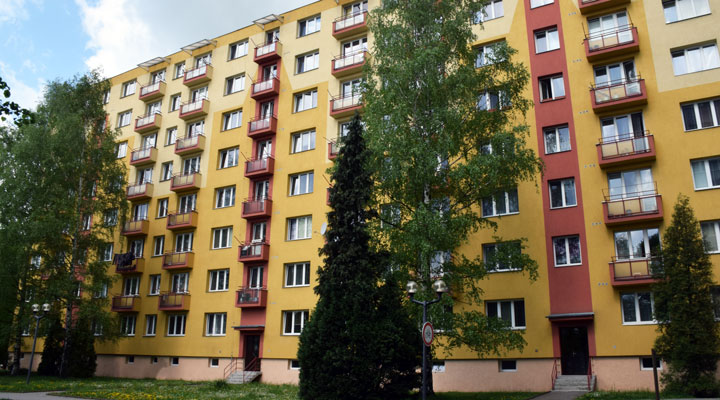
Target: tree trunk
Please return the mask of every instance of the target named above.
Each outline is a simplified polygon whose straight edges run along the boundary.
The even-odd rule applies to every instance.
[[[22,275],[20,286],[21,286],[18,311],[16,316],[17,320],[13,350],[13,363],[10,369],[12,375],[18,375],[20,368],[20,359],[22,339],[22,327],[21,322],[24,316],[24,310],[23,304],[25,303],[27,287],[27,271]]]

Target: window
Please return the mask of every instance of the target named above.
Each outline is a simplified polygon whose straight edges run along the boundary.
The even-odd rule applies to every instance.
[[[653,358],[651,357],[641,357],[640,361],[641,363],[641,370],[653,370]],[[662,364],[662,359],[656,357],[655,360],[655,366],[658,370],[662,370],[663,369]]]
[[[445,362],[443,361],[433,361],[432,366],[432,372],[436,373],[440,373],[445,372]]]
[[[315,130],[311,130],[305,132],[297,133],[292,135],[292,146],[291,153],[297,153],[305,151],[312,150],[315,148]]]
[[[285,287],[292,287],[309,286],[310,276],[310,262],[303,262],[301,263],[293,263],[285,265]]]
[[[135,258],[143,258],[144,246],[144,239],[137,239],[130,242],[129,251],[132,252]]]
[[[209,271],[209,291],[212,292],[227,291],[229,286],[229,269],[224,269],[220,270]]]
[[[500,372],[516,372],[517,370],[517,361],[515,360],[499,360],[499,368]]]
[[[310,193],[314,192],[313,191],[314,172],[309,172],[290,176],[290,191],[289,195],[292,196]]]
[[[554,27],[549,29],[535,32],[535,43],[536,53],[541,53],[561,48],[560,45],[557,27]]]
[[[531,8],[534,8],[542,6],[547,5],[554,3],[554,0],[530,0]]]
[[[185,336],[186,320],[186,315],[182,314],[173,314],[168,317],[168,327],[167,336]],[[177,357],[172,358],[176,359]]]
[[[671,52],[673,68],[675,76],[712,69],[720,67],[720,57],[716,43],[677,50]]]
[[[108,290],[108,285],[107,283],[103,283],[100,289],[94,293],[94,298],[107,298]],[[28,298],[29,301],[29,297],[32,297],[30,295]]]
[[[632,26],[630,22],[626,11],[606,15],[596,18],[588,19],[588,26],[589,36],[588,45],[591,52],[605,47],[632,42],[633,40]]]
[[[137,81],[133,80],[132,81],[126,82],[122,84],[122,92],[121,97],[124,97],[132,95],[135,93],[136,86],[136,82]]]
[[[660,245],[659,229],[655,228],[650,229],[646,229],[627,231],[619,231],[614,233],[615,249],[617,260],[647,259],[652,256],[659,255]]]
[[[232,239],[232,227],[226,227],[224,228],[219,228],[213,229],[213,249],[231,248]]]
[[[720,286],[712,286],[711,289],[711,298],[713,306],[713,311],[715,320],[720,320]]]
[[[228,130],[239,127],[241,126],[242,114],[242,110],[238,110],[223,114],[223,130]]]
[[[290,360],[289,363],[289,369],[294,370],[298,370],[300,369],[300,365],[298,360]]]
[[[490,0],[483,8],[482,10],[476,13],[475,18],[475,22],[476,24],[490,20],[502,17],[504,14],[503,4],[502,0]]]
[[[127,141],[116,144],[116,148],[117,154],[117,158],[123,158],[126,156],[127,150]]]
[[[579,236],[575,235],[574,236],[558,237],[553,238],[554,257],[555,265],[556,267],[573,265],[577,265],[581,264],[581,252]]]
[[[171,276],[171,280],[170,291],[173,293],[187,293],[188,289],[188,285],[189,273],[178,273]]]
[[[148,203],[144,203],[140,204],[135,204],[132,209],[133,221],[145,220],[147,219],[148,211]]]
[[[171,357],[170,360],[170,365],[173,366],[178,366],[179,364],[179,357]]]
[[[226,78],[225,94],[227,95],[238,92],[244,90],[245,82],[245,75],[242,74]]]
[[[211,53],[207,53],[202,55],[195,57],[195,68],[197,68],[201,67],[205,65],[210,65],[211,63]]]
[[[633,142],[636,150],[640,151],[649,148],[646,143],[644,125],[642,112],[622,115],[601,119],[602,133],[602,138],[603,142],[612,142],[634,138],[644,138]]]
[[[140,276],[134,276],[132,277],[126,277],[123,281],[123,293],[122,291],[123,296],[135,296],[139,295],[139,288]]]
[[[164,241],[165,237],[166,236],[163,235],[159,236],[155,236],[154,238],[153,251],[153,256],[162,256],[164,253]]]
[[[295,95],[294,110],[295,112],[299,112],[303,111],[317,107],[317,89],[300,93]]]
[[[571,147],[569,133],[569,129],[567,125],[558,127],[546,128],[543,130],[545,146],[545,153],[550,154],[572,150]]]
[[[310,53],[298,56],[296,59],[296,73],[298,74],[319,68],[319,51],[315,51]]]
[[[155,336],[156,334],[157,320],[157,315],[146,315],[145,328],[145,336]]]
[[[682,115],[683,118],[685,131],[689,131],[699,129],[715,127],[720,126],[720,98],[704,101],[681,105]]]
[[[206,336],[225,336],[226,332],[226,313],[210,313],[206,315]]]
[[[191,231],[190,233],[184,233],[176,235],[176,246],[175,251],[179,253],[182,252],[188,252],[192,251],[192,246],[194,235]]]
[[[170,99],[170,104],[169,111],[171,112],[179,109],[181,105],[181,94],[175,94],[177,95],[172,95]]]
[[[151,166],[150,168],[140,169],[137,170],[136,175],[136,179],[138,186],[139,184],[148,183],[152,183],[152,175],[153,169]]]
[[[170,162],[166,162],[161,164],[161,172],[160,181],[166,181],[171,179],[173,174],[173,163],[171,160]]]
[[[493,43],[488,45],[480,46],[476,47],[477,55],[475,65],[476,69],[477,68],[495,63],[497,61],[495,53],[498,43]]]
[[[216,189],[216,208],[223,208],[233,206],[235,205],[235,186],[231,186],[227,187],[221,188]]]
[[[711,221],[701,222],[701,230],[704,243],[705,251],[709,253],[716,253],[720,252],[720,219],[715,221]]]
[[[482,201],[482,217],[489,217],[519,213],[519,208],[517,188],[504,192],[500,192],[491,197],[483,198]]]
[[[655,194],[655,186],[650,167],[644,169],[632,170],[615,173],[608,173],[608,178],[609,194],[610,200],[618,200],[626,198],[634,198],[648,196]],[[646,210],[658,209],[655,197],[644,197],[641,209]]]
[[[229,149],[221,150],[219,154],[219,164],[218,168],[221,169],[237,166],[238,164],[239,147]]]
[[[158,362],[158,357],[156,356],[151,356],[150,359],[150,363],[153,364],[157,364]]]
[[[189,195],[179,197],[178,208],[180,213],[187,213],[195,210],[197,194],[193,194]]]
[[[524,329],[526,326],[524,304],[524,300],[504,300],[502,301],[486,301],[486,316],[489,318],[499,318],[506,322],[511,329]]]
[[[548,181],[550,198],[550,205],[551,209],[558,208],[568,207],[577,205],[575,187],[574,182],[574,178],[569,178],[567,179]]]
[[[125,315],[127,316],[122,316],[121,321],[121,325],[120,329],[122,335],[129,336],[134,336],[135,332],[136,316],[134,315]]]
[[[311,238],[312,224],[312,216],[303,216],[305,217],[289,218],[288,221],[288,232],[287,236],[288,240],[294,240],[307,239]]]
[[[218,368],[219,366],[219,358],[210,358],[209,361],[209,366],[212,368]]]
[[[174,69],[174,79],[180,78],[184,76],[185,70],[185,62],[183,62],[175,64]]]
[[[556,99],[560,98],[564,98],[565,94],[564,83],[562,75],[557,76],[549,77],[539,79],[540,93],[540,101],[547,101]]]
[[[91,328],[93,332],[94,336],[102,336],[103,334],[103,325],[100,323],[96,321],[92,321]]]
[[[149,295],[160,295],[160,290],[161,276],[162,275],[159,274],[155,275],[150,275],[149,278],[150,278]]]
[[[302,37],[316,32],[320,31],[321,25],[321,19],[320,15],[317,15],[304,20],[298,22],[298,37]]]
[[[266,222],[258,222],[252,224],[251,231],[251,241],[254,243],[261,243],[265,242],[266,236],[266,230],[267,226]]]
[[[264,266],[258,266],[256,267],[252,267],[249,269],[248,282],[248,287],[252,289],[261,289],[263,286],[263,278]]]
[[[117,125],[118,128],[126,126],[130,124],[131,120],[132,110],[127,110],[129,111],[125,111],[118,114]]]
[[[106,226],[115,226],[117,223],[118,213],[118,209],[110,209],[112,210],[107,210],[104,214],[104,222]]]
[[[108,104],[110,99],[110,90],[109,90],[105,92],[104,91],[103,98],[103,104]]]
[[[229,45],[229,54],[228,59],[233,60],[241,57],[247,55],[248,51],[248,40],[243,40]]]
[[[168,199],[166,198],[164,199],[159,199],[157,205],[158,210],[157,214],[157,218],[162,218],[167,216],[168,210]]]
[[[166,133],[165,146],[167,146],[174,145],[177,139],[177,127],[167,128]]]
[[[113,243],[106,243],[103,249],[102,256],[102,261],[112,261],[113,255]]]
[[[663,3],[666,23],[670,23],[679,21],[703,15],[710,14],[710,9],[708,4],[708,0],[665,0]]]
[[[492,111],[497,110],[502,107],[506,107],[510,105],[506,98],[505,94],[500,91],[487,91],[480,94],[478,101],[478,109],[485,111]]]
[[[309,311],[305,310],[306,311],[283,311],[283,327],[284,325],[283,334],[286,335],[300,335],[303,328],[309,317]]]
[[[651,292],[639,292],[635,293],[622,293],[621,297],[623,324],[631,324],[654,323],[653,315],[654,309],[654,301]]]
[[[516,271],[519,269],[512,266],[512,260],[514,258],[520,256],[521,252],[521,245],[519,241],[513,241],[511,242],[485,244],[482,246],[483,252],[483,261],[487,270],[495,272],[510,271]]]
[[[594,78],[596,87],[606,87],[622,83],[633,82],[637,81],[637,76],[633,60],[629,60],[620,63],[616,63],[597,67],[594,68]],[[626,86],[629,95],[641,93],[629,92],[634,89],[634,86]]]

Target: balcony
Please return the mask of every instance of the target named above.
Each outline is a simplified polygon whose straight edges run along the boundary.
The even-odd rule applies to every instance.
[[[162,114],[158,113],[151,113],[153,114],[138,117],[136,120],[135,127],[134,131],[138,133],[144,133],[155,130],[159,129],[162,122]]]
[[[183,156],[186,155],[204,151],[205,143],[206,139],[203,134],[196,134],[193,136],[181,138],[178,138],[175,143],[175,154]]]
[[[166,270],[189,269],[193,268],[194,262],[194,252],[171,252],[163,254],[162,268]]]
[[[250,178],[264,177],[265,176],[272,175],[274,171],[274,157],[264,157],[258,159],[246,161],[245,164],[245,177]]]
[[[201,180],[201,174],[198,172],[193,172],[191,173],[182,173],[174,175],[171,180],[170,190],[177,192],[184,192],[188,191],[197,190],[200,188]]]
[[[134,295],[130,295],[128,296],[113,296],[112,298],[111,311],[116,312],[139,312],[141,303],[141,297]]]
[[[339,154],[339,150],[340,146],[336,141],[332,141],[328,142],[328,159],[332,160],[336,159],[337,155]]]
[[[206,64],[196,68],[186,71],[184,75],[183,83],[188,86],[193,86],[208,82],[212,79],[213,72],[213,68],[211,64]]]
[[[130,165],[138,167],[148,165],[155,164],[157,157],[157,149],[154,147],[147,147],[147,148],[134,149],[131,153]]]
[[[596,87],[594,86],[590,89],[593,112],[598,113],[612,111],[623,108],[641,105],[647,103],[647,93],[644,79],[638,78],[630,81],[626,80],[610,83],[603,86]]]
[[[269,255],[269,244],[262,242],[257,243],[244,243],[239,246],[238,261],[245,263],[268,261]]]
[[[612,261],[609,263],[611,282],[613,286],[641,285],[654,283],[656,281],[652,276],[653,268],[657,258],[632,259],[613,257]]]
[[[350,92],[352,93],[344,94],[338,97],[333,97],[330,101],[330,115],[336,118],[344,118],[353,115],[355,111],[362,109],[361,96],[360,92]]]
[[[279,95],[280,85],[278,77],[273,77],[273,78],[255,83],[253,83],[251,93],[251,98],[255,99],[256,101],[271,97],[277,96]]]
[[[625,193],[615,194],[608,194],[607,189],[605,192],[605,200],[603,203],[604,223],[608,226],[638,222],[643,222],[654,221],[663,219],[662,197],[657,192],[655,183],[640,184],[633,188],[625,188]],[[622,190],[623,188],[618,188],[618,190]]]
[[[626,25],[602,31],[591,35],[587,35],[584,40],[585,51],[588,61],[595,62],[600,60],[638,51],[639,45],[637,28],[632,25]]]
[[[640,136],[630,136],[600,139],[599,143],[596,145],[598,154],[598,163],[601,168],[629,164],[637,162],[654,160],[656,156],[654,141],[654,137],[646,131]]]
[[[168,215],[166,227],[169,230],[196,229],[197,223],[198,215],[197,211],[189,211],[191,212],[177,213],[169,213]]]
[[[582,14],[587,14],[602,10],[612,8],[621,5],[625,4],[630,3],[631,0],[578,0],[579,8]]]
[[[330,206],[331,205],[330,198],[330,193],[331,187],[328,187],[326,190],[326,205]]]
[[[248,127],[248,137],[253,138],[261,138],[275,134],[277,129],[277,116],[271,116],[269,117],[257,117],[251,120]]]
[[[140,88],[139,95],[139,99],[147,102],[155,100],[164,97],[166,89],[166,83],[163,81],[159,81]]]
[[[282,55],[282,45],[280,41],[275,41],[270,43],[266,43],[256,47],[254,55],[254,62],[260,64],[279,59]]]
[[[124,225],[121,234],[125,236],[132,236],[147,235],[149,228],[149,222],[146,218],[141,220],[127,221]]]
[[[189,311],[190,303],[190,294],[186,292],[179,293],[175,292],[162,292],[158,297],[158,309],[162,311]]]
[[[126,196],[127,200],[133,201],[142,200],[146,200],[152,198],[154,189],[154,185],[151,183],[141,183],[143,184],[130,185],[127,187]]]
[[[367,54],[366,50],[335,57],[332,61],[332,75],[338,78],[358,73],[362,71],[362,69],[366,62]]]
[[[264,199],[254,200],[247,200],[243,202],[242,214],[242,218],[250,219],[257,218],[270,217],[272,212],[272,200],[268,198]]]
[[[116,273],[121,274],[134,274],[143,273],[144,269],[144,258],[136,258],[124,260],[121,258],[127,254],[133,254],[131,253],[127,253],[123,254],[116,254],[113,262],[116,266]]]
[[[236,307],[241,308],[262,308],[266,307],[267,295],[267,290],[263,288],[250,288],[240,287],[236,292]]]
[[[363,32],[367,31],[367,10],[343,16],[336,19],[333,23],[333,36],[337,39],[341,39]]]
[[[196,101],[184,103],[181,105],[180,110],[179,117],[184,120],[188,120],[204,116],[208,114],[210,103],[208,99],[202,99]]]

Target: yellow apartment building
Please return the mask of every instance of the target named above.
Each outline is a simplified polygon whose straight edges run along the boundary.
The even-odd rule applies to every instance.
[[[362,110],[357,86],[374,39],[367,28],[368,11],[381,1],[321,0],[286,13],[259,18],[251,25],[219,37],[199,41],[112,78],[106,100],[110,126],[119,128],[118,159],[129,166],[127,195],[132,216],[114,242],[114,254],[134,253],[134,258],[118,256],[113,269],[122,277],[111,291],[113,311],[119,313],[126,337],[113,344],[98,344],[98,375],[187,379],[222,379],[234,374],[271,383],[298,382],[297,338],[316,301],[312,288],[326,224],[328,169],[337,153],[336,142],[355,110]],[[523,273],[499,268],[484,282],[486,313],[505,319],[524,333],[527,345],[523,352],[511,352],[498,359],[481,359],[466,349],[438,353],[433,382],[437,391],[548,390],[563,376],[590,377],[598,389],[636,389],[652,387],[650,352],[656,334],[649,271],[679,192],[690,197],[720,281],[720,58],[717,45],[720,4],[713,0],[490,0],[475,30],[479,69],[495,42],[508,41],[533,77],[527,94],[535,104],[526,117],[531,129],[529,144],[546,163],[545,175],[504,194],[505,201],[484,201],[483,215],[501,221],[498,232],[480,232],[461,250],[471,256],[492,250],[493,236],[528,239],[526,251],[539,263],[539,279],[531,284]],[[492,109],[493,94],[483,97]]]

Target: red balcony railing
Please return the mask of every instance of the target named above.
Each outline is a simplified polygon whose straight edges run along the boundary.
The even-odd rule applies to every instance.
[[[367,51],[365,50],[355,52],[335,57],[332,61],[332,74],[336,77],[341,77],[360,72],[366,61],[367,55]]]
[[[277,127],[277,116],[270,116],[268,117],[257,117],[251,120],[248,127],[248,137],[255,138],[259,138],[271,135],[276,133]]]
[[[353,114],[357,110],[361,109],[362,105],[361,100],[362,96],[360,92],[350,92],[337,97],[333,97],[330,101],[330,115],[336,118],[342,118]]]
[[[122,231],[122,235],[127,236],[147,235],[149,228],[149,221],[146,219],[139,220],[134,220],[125,222]]]
[[[172,191],[179,192],[187,191],[196,190],[200,188],[201,178],[201,174],[198,172],[193,172],[189,173],[181,173],[173,175],[170,188]]]
[[[197,227],[198,213],[194,210],[187,212],[175,212],[169,213],[167,219],[166,228],[170,230],[193,229]]]
[[[136,119],[135,128],[135,132],[142,133],[148,132],[154,130],[159,129],[162,122],[162,115],[158,112],[147,115],[141,116]]]
[[[205,146],[206,137],[201,133],[197,133],[192,136],[180,138],[177,139],[175,145],[175,153],[179,155],[184,155],[203,151]]]
[[[238,261],[243,262],[250,262],[267,261],[269,257],[269,244],[262,242],[257,243],[244,243],[239,246]]]
[[[157,149],[154,147],[147,147],[133,150],[131,153],[130,165],[137,166],[141,166],[153,164],[156,162],[157,156]]]
[[[254,62],[258,63],[262,63],[275,60],[281,57],[282,53],[282,45],[278,40],[271,42],[263,44],[255,48]]]
[[[274,157],[264,157],[260,158],[246,161],[245,166],[245,177],[258,177],[265,176],[273,174],[274,170]]]
[[[251,98],[258,100],[270,97],[277,96],[279,93],[280,83],[278,77],[273,77],[267,80],[253,83],[251,93]]]
[[[139,312],[140,308],[141,301],[141,297],[134,295],[117,295],[112,297],[111,311],[118,312]]]
[[[170,252],[164,254],[162,262],[162,268],[167,270],[178,269],[191,269],[194,264],[194,252]]]
[[[113,262],[116,266],[116,273],[123,274],[131,274],[142,273],[144,270],[144,258],[134,258],[125,262],[120,258],[126,254],[116,254]]]
[[[162,292],[158,297],[158,309],[164,311],[185,311],[189,310],[190,304],[190,294],[186,292],[178,293],[180,292]]]
[[[165,93],[166,87],[166,83],[163,81],[159,81],[145,86],[141,86],[139,93],[139,99],[146,101],[151,101],[163,97]]]
[[[183,103],[180,108],[179,117],[184,120],[191,119],[207,115],[209,110],[210,103],[208,99],[202,99],[190,102]]]
[[[367,30],[367,10],[358,12],[339,17],[333,23],[333,36],[338,39],[344,38]]]
[[[258,308],[266,306],[267,290],[263,288],[252,288],[240,287],[236,292],[236,307],[245,308],[258,307]]]
[[[624,80],[610,82],[601,86],[592,86],[590,90],[592,106],[595,112],[604,112],[627,107],[639,105],[647,103],[647,93],[644,80],[638,77],[632,80]]]
[[[153,191],[154,187],[152,183],[149,182],[127,186],[126,196],[128,200],[142,200],[151,198],[153,195]]]
[[[263,217],[267,217],[271,216],[272,212],[272,200],[268,198],[262,199],[249,199],[243,202],[242,217],[247,219],[254,218]]]
[[[614,57],[618,55],[630,53],[639,50],[639,45],[637,28],[631,24],[608,29],[590,35],[586,35],[584,42],[587,60],[593,62],[608,57]]]
[[[337,156],[339,153],[340,145],[335,141],[331,141],[329,142],[328,143],[328,157],[330,160],[334,160]]]
[[[629,187],[605,190],[605,201],[603,201],[605,225],[613,225],[633,222],[658,220],[663,218],[662,198],[657,192],[656,183],[652,182]]]
[[[641,161],[645,161],[655,159],[655,151],[654,138],[647,130],[636,135],[630,135],[611,138],[601,138],[597,146],[599,166],[602,167],[614,166]]]
[[[213,69],[212,65],[208,64],[205,64],[190,70],[185,71],[183,82],[186,85],[190,86],[200,84],[207,82],[212,79]]]
[[[625,4],[630,3],[631,0],[578,0],[578,5],[580,10],[582,14],[592,13],[604,9],[608,9],[613,8],[617,6]]]
[[[653,269],[659,260],[655,257],[634,259],[627,258],[613,257],[611,262],[609,263],[610,269],[611,281],[613,286],[636,285],[647,284],[655,282],[653,275]]]

